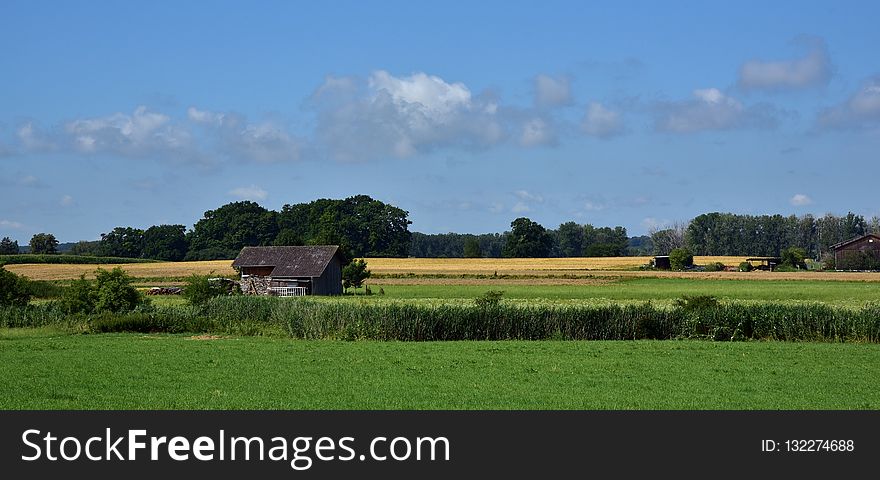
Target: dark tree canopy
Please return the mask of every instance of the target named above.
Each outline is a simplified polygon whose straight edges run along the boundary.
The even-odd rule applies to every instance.
[[[203,218],[196,223],[188,238],[190,251],[187,255],[188,259],[224,259],[234,258],[244,246],[258,246],[271,245],[278,232],[277,213],[266,209],[255,202],[243,201],[226,204],[215,210],[206,211]]]
[[[30,245],[30,253],[37,254],[58,254],[57,248],[59,243],[53,234],[46,233],[37,233],[31,238]]]
[[[564,257],[579,257],[583,255],[584,241],[584,227],[574,222],[567,222],[560,225],[556,233],[559,256]]]
[[[341,200],[321,199],[305,204],[284,205],[278,217],[279,227],[288,239],[297,240],[310,245],[335,244],[342,246],[349,256],[358,257],[404,257],[409,253],[411,237],[408,227],[411,223],[408,219],[408,212],[365,195],[358,195]]]
[[[131,258],[142,258],[144,251],[144,231],[133,227],[116,227],[109,233],[101,235],[100,248],[99,250],[102,256],[107,256]]]
[[[482,256],[489,258],[498,258],[502,256],[502,250],[507,238],[508,233],[478,234],[480,235],[454,233],[428,234],[413,232],[408,256],[424,258],[459,258],[463,255],[465,243],[472,239],[477,241]]]
[[[504,257],[527,258],[531,258],[548,257],[553,246],[553,239],[550,233],[541,225],[525,217],[521,217],[514,220],[511,224],[511,231],[502,253]]]
[[[0,241],[0,255],[13,255],[19,253],[19,246],[17,241],[13,241],[8,237],[3,237]]]
[[[475,238],[471,237],[466,239],[464,243],[463,252],[464,258],[482,258],[482,253],[479,241]]]
[[[148,258],[167,261],[179,261],[184,259],[186,255],[188,246],[185,236],[186,227],[183,225],[161,225],[148,228],[143,234],[143,257]]]

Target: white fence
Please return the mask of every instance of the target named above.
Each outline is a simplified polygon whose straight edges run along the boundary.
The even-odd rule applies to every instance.
[[[306,287],[269,287],[270,293],[274,293],[275,295],[283,297],[296,296],[306,296],[307,292]]]

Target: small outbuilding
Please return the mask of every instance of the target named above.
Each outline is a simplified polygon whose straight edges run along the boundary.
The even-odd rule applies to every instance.
[[[289,246],[267,247],[244,247],[231,265],[241,273],[240,285],[243,294],[289,296],[322,295],[339,295],[343,293],[342,284],[342,259],[337,245],[329,246]]]
[[[654,257],[652,262],[652,266],[657,269],[667,270],[671,269],[671,264],[669,255],[659,255]]]
[[[880,270],[880,235],[873,233],[861,236],[831,246],[834,256],[836,270]]]

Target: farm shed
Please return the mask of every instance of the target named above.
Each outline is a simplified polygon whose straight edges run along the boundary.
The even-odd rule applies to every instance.
[[[338,246],[280,246],[278,247],[244,247],[231,265],[241,273],[241,289],[243,293],[254,295],[298,296],[309,295],[335,295],[342,294],[342,262]]]
[[[880,270],[880,235],[872,233],[830,246],[834,253],[835,267],[838,270]]]

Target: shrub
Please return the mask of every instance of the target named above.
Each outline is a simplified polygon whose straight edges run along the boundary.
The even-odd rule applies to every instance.
[[[671,269],[674,270],[683,270],[693,266],[693,254],[688,250],[684,248],[678,248],[673,250],[669,253]]]
[[[479,297],[474,300],[475,305],[481,308],[493,308],[499,306],[503,296],[504,292],[502,291],[496,291],[488,291]]]
[[[709,272],[713,272],[724,271],[725,269],[725,265],[721,262],[713,262],[706,265],[705,266],[705,271]]]
[[[65,290],[59,303],[62,310],[67,313],[91,313],[95,310],[96,300],[96,291],[91,281],[87,280],[84,274],[78,279],[73,281]]]
[[[0,265],[0,306],[23,306],[27,305],[31,297],[31,292],[28,280],[4,269]]]
[[[227,294],[227,292],[222,283],[218,282],[212,282],[207,275],[200,275],[194,274],[188,277],[182,291],[182,295],[193,305],[202,305],[212,298]]]
[[[357,289],[361,287],[364,281],[371,276],[371,272],[367,268],[366,262],[362,259],[356,259],[358,260],[353,260],[343,268],[342,272],[343,286],[346,290],[351,287]]]
[[[143,300],[140,294],[131,284],[132,278],[120,267],[116,267],[110,271],[99,268],[96,272],[95,291],[96,298],[95,307],[95,311],[104,311],[117,312],[133,310]]]
[[[739,264],[739,271],[742,272],[748,272],[752,271],[754,267],[752,265],[750,262],[744,261]]]
[[[806,253],[804,249],[797,247],[791,247],[781,252],[782,265],[794,268],[807,268],[804,262],[806,255]]]

